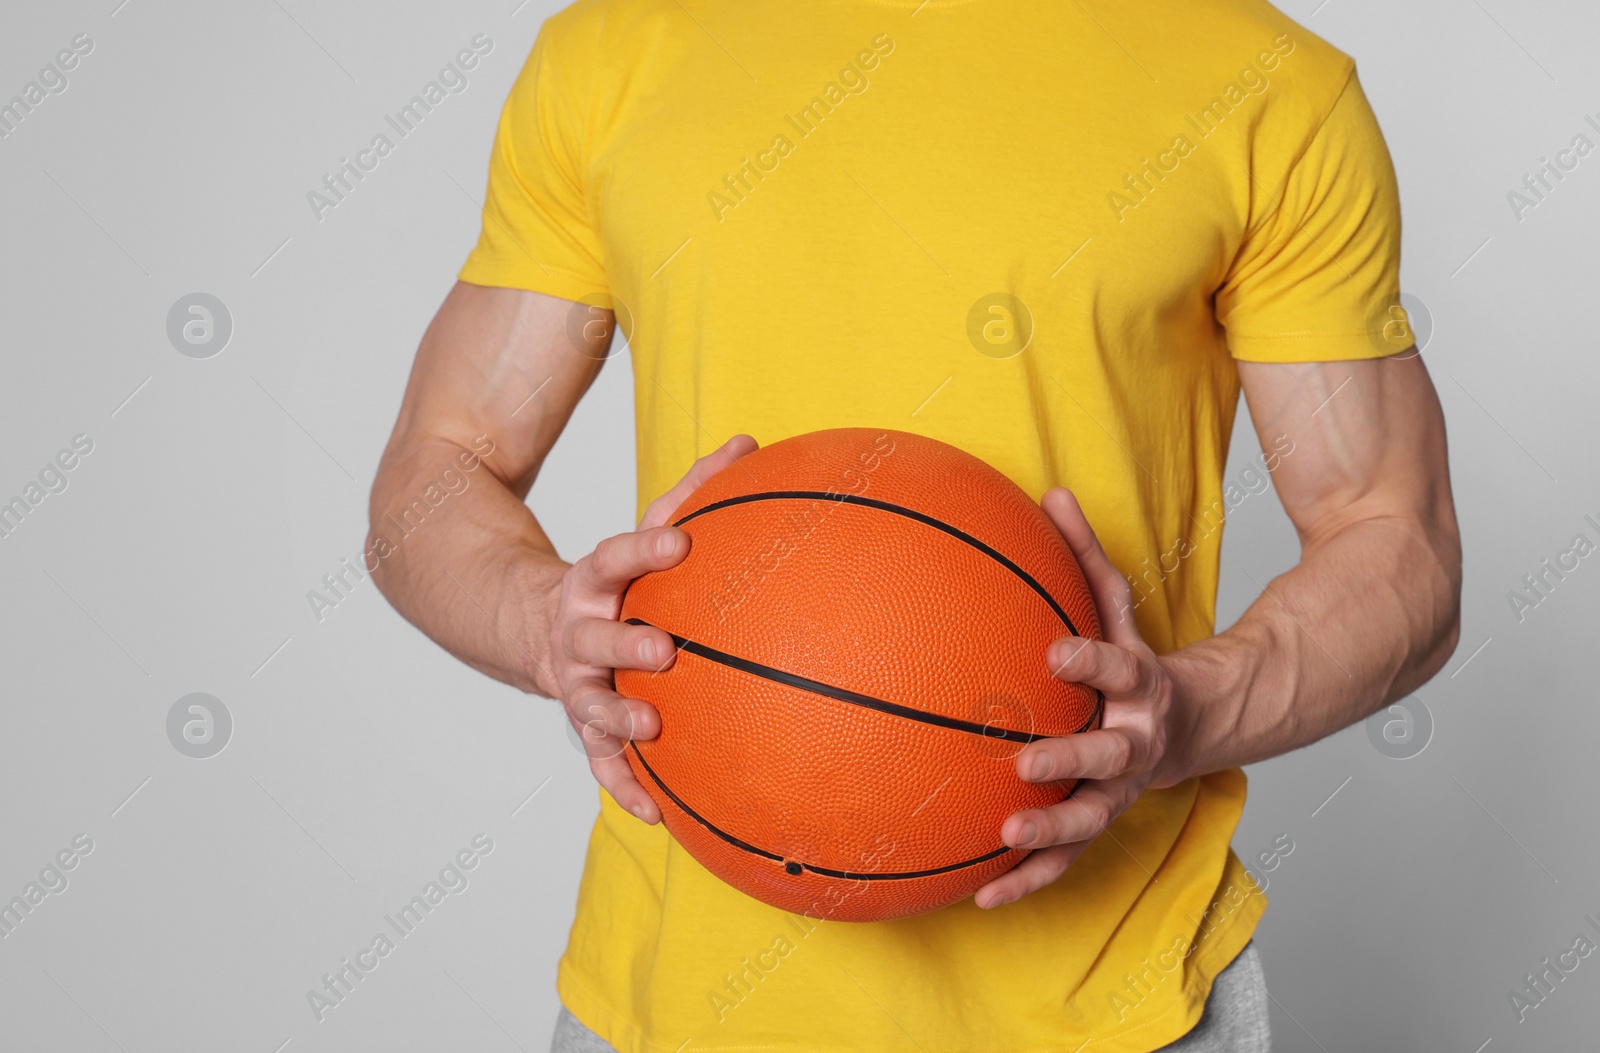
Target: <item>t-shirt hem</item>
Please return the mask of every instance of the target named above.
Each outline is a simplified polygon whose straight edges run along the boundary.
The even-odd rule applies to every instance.
[[[1187,1035],[1199,1023],[1217,976],[1238,957],[1249,943],[1266,908],[1266,897],[1258,892],[1246,899],[1232,916],[1225,931],[1216,933],[1204,949],[1197,953],[1198,962],[1193,979],[1178,997],[1154,1019],[1122,1031],[1091,1039],[1082,1048],[1085,1053],[1153,1053]]]
[[[1340,333],[1306,332],[1256,336],[1229,334],[1227,340],[1230,353],[1235,360],[1268,363],[1293,363],[1364,360],[1389,357],[1410,349],[1386,343],[1381,328]]]
[[[525,265],[516,265],[470,257],[457,275],[458,280],[471,284],[499,288],[510,288],[535,292],[577,302],[607,295],[608,287],[605,281],[547,264],[537,265],[538,269],[531,270]]]
[[[1181,1038],[1198,1024],[1217,975],[1238,957],[1250,941],[1266,906],[1265,896],[1259,893],[1248,897],[1229,917],[1225,927],[1213,932],[1202,950],[1197,951],[1194,978],[1158,1016],[1132,1027],[1084,1041],[1064,1038],[1061,1045],[1018,1047],[1012,1053],[1150,1053]],[[613,1007],[570,966],[564,956],[558,967],[557,990],[562,1004],[582,1023],[620,1053],[677,1053],[690,1036],[670,1044],[651,1042],[632,1021]],[[721,1045],[704,1044],[696,1036],[692,1047],[701,1053],[822,1053],[814,1043]],[[929,1047],[923,1042],[925,1053],[964,1053],[958,1049],[942,1050]]]

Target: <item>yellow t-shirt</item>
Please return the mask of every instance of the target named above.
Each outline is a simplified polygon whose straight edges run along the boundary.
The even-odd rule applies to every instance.
[[[766,443],[820,428],[863,426],[912,430],[962,447],[1000,468],[1036,498],[1055,483],[1074,489],[1112,559],[1136,584],[1138,626],[1159,653],[1212,633],[1222,516],[1238,492],[1221,478],[1240,386],[1233,359],[1286,362],[1373,357],[1394,352],[1399,234],[1397,195],[1387,151],[1348,58],[1258,0],[1038,4],[1035,0],[739,0],[585,0],[548,19],[505,106],[493,152],[482,235],[461,280],[616,305],[628,333],[635,384],[639,507],[672,485],[694,460],[741,430]],[[1245,944],[1266,904],[1229,844],[1245,799],[1244,773],[1231,769],[1143,795],[1053,886],[992,912],[965,902],[925,916],[867,925],[796,918],[740,894],[705,871],[660,828],[639,823],[603,794],[558,987],[564,1004],[621,1052],[919,1050],[928,1053],[1151,1050],[1176,1039],[1197,1021],[1214,977]]]

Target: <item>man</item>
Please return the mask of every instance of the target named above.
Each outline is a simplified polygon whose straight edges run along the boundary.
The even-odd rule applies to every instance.
[[[722,0],[584,0],[547,21],[501,116],[480,240],[423,340],[371,501],[375,534],[446,464],[484,448],[491,481],[456,498],[436,526],[379,550],[379,585],[403,615],[477,670],[564,703],[604,790],[560,978],[556,1049],[1041,1051],[1266,1050],[1266,996],[1250,937],[1265,902],[1229,845],[1246,793],[1240,766],[1309,744],[1415,689],[1441,667],[1456,643],[1460,559],[1439,404],[1398,304],[1399,203],[1386,148],[1349,59],[1258,0],[1038,4],[1014,0],[838,0],[806,5]],[[794,918],[736,892],[699,867],[663,830],[658,809],[619,755],[622,741],[659,733],[655,711],[613,691],[614,668],[658,669],[674,657],[668,635],[615,620],[628,581],[683,559],[689,538],[664,523],[693,487],[761,442],[840,425],[916,430],[982,456],[1040,499],[1084,566],[1108,631],[1102,644],[1063,640],[1040,658],[1059,676],[1106,692],[1103,730],[1029,745],[1015,760],[1021,779],[1088,779],[1070,802],[1008,818],[999,835],[1032,854],[965,902],[922,917],[866,925]],[[635,391],[640,526],[567,565],[522,502],[540,465],[608,353],[613,309],[628,337]],[[1221,477],[1240,387],[1303,553],[1229,630],[1212,635],[1222,518],[1239,489]]]

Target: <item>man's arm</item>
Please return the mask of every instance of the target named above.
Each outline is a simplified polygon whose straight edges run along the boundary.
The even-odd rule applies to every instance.
[[[604,360],[614,325],[610,312],[593,310],[580,328],[581,346],[568,334],[574,303],[531,292],[456,284],[420,344],[394,433],[384,453],[371,494],[368,550],[377,561],[373,580],[400,613],[462,661],[514,687],[560,699],[586,750],[592,773],[620,805],[647,822],[658,822],[659,810],[620,754],[627,738],[649,739],[659,733],[659,717],[650,705],[615,694],[614,668],[657,670],[671,664],[677,652],[669,635],[658,629],[617,622],[622,596],[633,578],[678,564],[690,549],[687,533],[665,524],[671,511],[704,480],[756,445],[748,436],[738,436],[696,463],[681,481],[648,507],[638,529],[607,539],[573,565],[563,561],[523,501],[539,468]]]
[[[378,587],[399,612],[463,662],[522,690],[554,696],[556,691],[541,642],[548,634],[549,605],[529,600],[553,593],[567,567],[523,501],[541,464],[602,365],[604,349],[587,356],[569,343],[566,322],[570,302],[535,293],[457,283],[441,306],[419,346],[395,428],[380,463],[370,500],[372,535],[383,535],[396,546],[373,574]],[[446,499],[423,528],[401,538],[406,513],[445,469],[492,443],[465,491]]]
[[[1317,741],[1415,690],[1441,669],[1458,642],[1461,548],[1448,475],[1444,421],[1436,393],[1419,354],[1384,359],[1295,365],[1239,363],[1245,395],[1263,448],[1283,434],[1295,445],[1274,473],[1276,488],[1302,543],[1302,561],[1271,583],[1232,628],[1162,659],[1177,688],[1176,733],[1154,783],[1167,786],[1191,775],[1259,761]]]
[[[1295,365],[1239,363],[1245,394],[1263,447],[1282,434],[1295,444],[1274,473],[1280,497],[1302,541],[1301,562],[1272,581],[1234,627],[1162,657],[1151,652],[1133,624],[1130,586],[1105,555],[1071,493],[1057,489],[1042,502],[1082,565],[1105,624],[1105,642],[1066,638],[1053,644],[1046,659],[1059,678],[1100,688],[1107,698],[1101,730],[1029,744],[1016,758],[1018,775],[1031,781],[1084,778],[1074,797],[1054,807],[1018,812],[1001,827],[1006,843],[1035,850],[1023,863],[978,891],[977,902],[986,908],[1009,902],[1058,878],[1105,827],[1148,787],[1167,787],[1195,775],[1264,759],[1310,744],[1413,690],[1442,668],[1458,638],[1460,545],[1449,484],[1443,419],[1436,393],[1420,358],[1413,352],[1387,359]]]

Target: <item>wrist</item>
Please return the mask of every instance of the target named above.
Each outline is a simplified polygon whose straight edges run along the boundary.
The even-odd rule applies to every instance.
[[[1228,656],[1217,645],[1220,638],[1215,637],[1156,658],[1172,684],[1168,721],[1167,749],[1156,770],[1153,785],[1168,786],[1236,763],[1227,747],[1238,733],[1245,694],[1239,674],[1241,664]]]
[[[1189,685],[1190,674],[1179,656],[1180,651],[1156,659],[1166,674],[1171,686],[1166,722],[1165,750],[1154,771],[1151,784],[1155,788],[1164,788],[1180,783],[1196,773],[1192,757],[1195,741],[1196,722],[1194,718],[1193,695]]]
[[[549,698],[559,698],[560,687],[553,674],[552,633],[560,601],[562,582],[569,565],[551,553],[535,549],[529,549],[512,558],[504,571],[502,579],[506,584],[501,594],[502,622],[515,645],[515,659],[521,672],[519,690]]]

